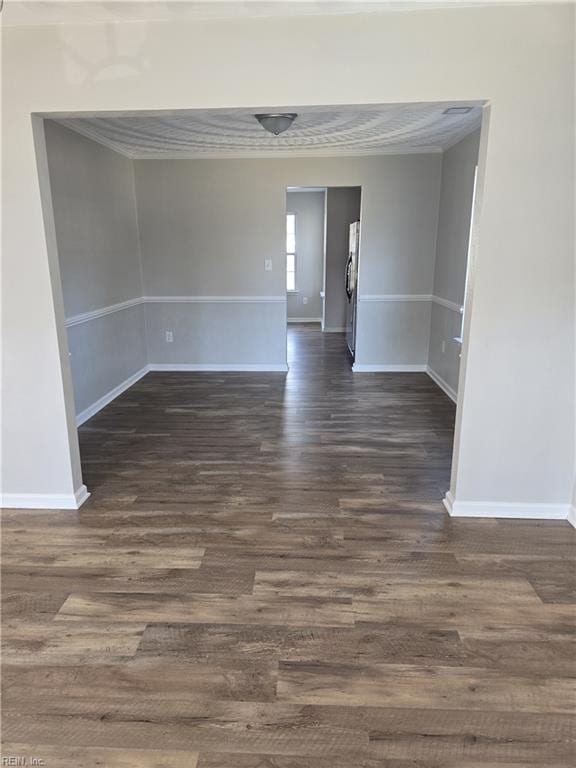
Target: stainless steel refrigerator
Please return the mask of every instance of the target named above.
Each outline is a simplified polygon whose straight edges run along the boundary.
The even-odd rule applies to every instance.
[[[346,311],[346,339],[349,350],[353,358],[355,354],[356,332],[357,302],[357,288],[358,266],[359,242],[359,232],[360,222],[357,221],[350,224],[349,233],[349,249],[348,258],[346,263],[345,282],[345,286],[347,298]]]

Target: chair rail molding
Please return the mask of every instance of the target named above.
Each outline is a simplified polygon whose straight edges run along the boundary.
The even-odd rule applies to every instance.
[[[286,296],[262,296],[258,295],[250,296],[237,296],[233,295],[219,296],[208,296],[200,295],[198,296],[146,296],[142,298],[142,303],[245,303],[249,304],[262,303],[284,303],[287,301]]]
[[[65,323],[66,327],[71,327],[92,321],[111,314],[129,309],[138,306],[142,304],[142,297],[138,297],[118,303],[75,315],[66,319]]]
[[[67,318],[65,322],[66,327],[71,327],[98,319],[114,313],[126,310],[143,304],[172,303],[211,303],[234,304],[255,304],[286,303],[287,299],[285,295],[258,296],[241,296],[231,295],[219,296],[197,295],[159,295],[157,296],[143,296],[126,300],[121,302],[74,315]],[[432,302],[461,314],[462,310],[461,305],[431,294],[365,294],[358,297],[359,302],[368,303],[393,302]],[[300,319],[292,318],[289,322],[318,322],[318,318],[306,319]]]
[[[427,368],[426,364],[370,364],[354,363],[351,370],[355,373],[419,373],[426,372]]]
[[[143,296],[75,315],[65,319],[65,327],[70,327],[95,320],[105,316],[141,305],[160,303],[213,303],[236,304],[255,304],[286,303],[286,296],[280,296],[174,296],[169,295],[165,296]]]
[[[431,294],[365,294],[359,295],[358,300],[365,303],[370,302],[374,303],[381,302],[431,302],[444,307],[458,313],[462,313],[463,309],[462,305],[444,298]]]
[[[432,295],[431,299],[433,303],[451,310],[458,313],[463,314],[463,305],[449,300],[435,295]]]
[[[359,295],[358,300],[361,302],[430,302],[433,297],[429,294],[365,294],[363,295]]]

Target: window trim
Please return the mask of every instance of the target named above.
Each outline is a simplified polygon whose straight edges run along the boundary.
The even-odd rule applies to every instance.
[[[291,211],[287,211],[285,224],[287,234],[287,220],[288,216],[294,216],[294,251],[292,252],[286,248],[286,292],[292,294],[299,293],[297,275],[298,277],[297,262],[297,214]],[[287,281],[288,277],[287,259],[288,255],[293,255],[294,259],[294,288],[290,289],[289,290]]]

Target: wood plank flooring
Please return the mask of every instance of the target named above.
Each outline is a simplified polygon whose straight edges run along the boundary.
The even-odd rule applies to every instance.
[[[3,755],[65,768],[561,768],[575,765],[576,599],[576,533],[567,523],[449,519],[440,502],[448,485],[455,408],[425,374],[351,374],[343,337],[303,326],[289,329],[290,374],[151,373],[79,429],[84,478],[93,495],[79,512],[3,511]]]

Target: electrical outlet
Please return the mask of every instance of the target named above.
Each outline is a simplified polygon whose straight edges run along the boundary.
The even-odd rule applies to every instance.
[[[446,342],[445,339],[442,343],[441,347],[443,355],[446,351]]]
[[[272,271],[272,260],[270,259],[266,259],[265,262],[265,271]]]
[[[173,336],[173,332],[171,331],[166,331],[165,335],[165,339],[167,343],[172,343],[174,339]]]
[[[302,301],[304,305],[308,303],[308,297],[303,297]]]

